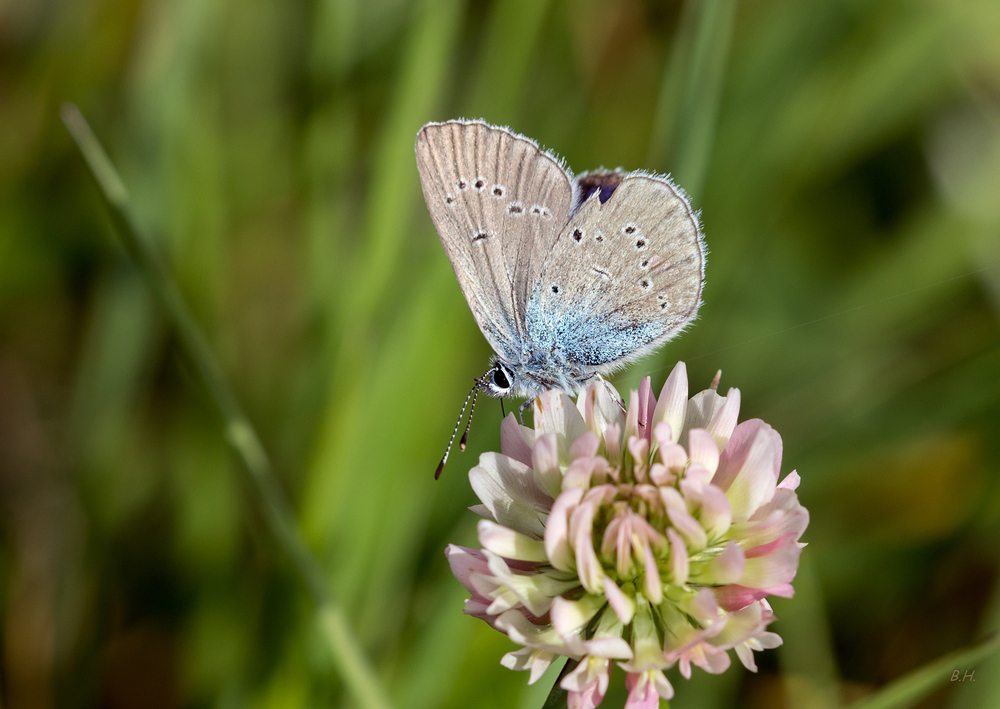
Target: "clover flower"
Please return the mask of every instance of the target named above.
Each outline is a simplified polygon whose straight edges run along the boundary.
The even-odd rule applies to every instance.
[[[478,523],[479,550],[450,545],[446,552],[454,574],[471,593],[464,611],[485,621],[524,647],[503,657],[503,666],[530,672],[529,684],[535,682],[559,655],[579,662],[560,682],[568,693],[570,709],[590,709],[601,704],[615,662],[626,672],[627,709],[653,708],[674,692],[663,671],[678,664],[681,675],[690,679],[692,665],[719,674],[730,666],[730,648],[748,670],[756,671],[753,652],[780,646],[781,638],[765,629],[774,617],[766,596],[790,597],[809,514],[794,493],[800,478],[794,471],[778,482],[782,450],[781,437],[758,418],[737,424],[741,394],[734,388],[722,397],[712,387],[689,399],[686,367],[679,362],[656,399],[647,376],[632,394],[625,414],[605,381],[593,382],[575,402],[559,391],[544,392],[534,403],[534,429],[520,426],[510,414],[501,425],[501,453],[484,453],[469,478],[482,504],[471,509],[485,518]]]

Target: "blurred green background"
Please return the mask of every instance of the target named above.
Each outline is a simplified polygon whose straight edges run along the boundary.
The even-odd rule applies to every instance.
[[[717,369],[743,392],[743,417],[761,416],[784,436],[784,472],[797,468],[812,517],[794,599],[774,603],[785,646],[758,656],[762,670],[676,680],[675,709],[727,707],[836,707],[1000,627],[1000,4],[993,0],[708,0],[709,5],[633,0],[3,0],[0,17],[0,702],[4,707],[355,707],[329,662],[300,579],[272,536],[208,399],[146,287],[110,229],[97,192],[57,115],[61,101],[77,101],[123,174],[142,226],[159,244],[271,455],[306,536],[398,707],[537,708],[551,687],[552,673],[534,686],[498,664],[513,643],[460,611],[465,592],[449,573],[443,547],[475,540],[467,471],[482,450],[498,449],[500,406],[481,400],[468,452],[456,455],[437,484],[431,477],[472,377],[483,373],[490,352],[468,311],[422,202],[413,152],[415,132],[426,121],[480,116],[536,138],[580,171],[601,166],[672,171],[701,211],[710,252],[702,317],[684,336],[617,379],[625,389],[649,373],[658,389],[675,360],[687,360],[693,389],[706,387]],[[1000,661],[993,659],[919,703],[919,707],[1000,707]],[[604,705],[622,706],[620,689]]]

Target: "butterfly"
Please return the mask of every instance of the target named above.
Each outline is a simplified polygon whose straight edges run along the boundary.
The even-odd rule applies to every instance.
[[[576,394],[597,377],[602,377],[651,352],[675,336],[694,319],[701,303],[706,252],[697,217],[683,191],[664,176],[645,172],[597,171],[574,176],[562,162],[529,138],[479,120],[455,120],[424,125],[416,139],[416,156],[424,198],[441,242],[477,324],[496,354],[470,394],[481,390],[494,397],[525,397],[521,411],[546,389]]]

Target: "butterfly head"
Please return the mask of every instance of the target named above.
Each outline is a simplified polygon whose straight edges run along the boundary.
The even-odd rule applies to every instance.
[[[502,361],[494,360],[490,368],[480,380],[483,390],[491,396],[501,398],[515,395],[518,388],[516,384],[518,379],[513,369]]]

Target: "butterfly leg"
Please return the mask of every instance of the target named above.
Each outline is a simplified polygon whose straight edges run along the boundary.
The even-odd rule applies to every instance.
[[[597,377],[604,385],[610,395],[621,411],[627,415],[627,410],[619,394],[609,382],[599,375]]]
[[[524,410],[535,403],[533,398],[529,398],[522,403],[518,408],[518,416],[520,420],[521,425],[524,426],[525,425],[523,415]]]

